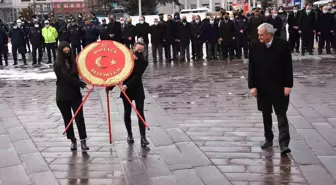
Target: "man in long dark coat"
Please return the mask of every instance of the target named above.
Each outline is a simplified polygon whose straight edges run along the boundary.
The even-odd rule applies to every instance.
[[[264,126],[265,141],[261,146],[262,149],[268,148],[273,146],[273,140],[274,136],[272,130],[272,107],[273,107],[278,119],[279,136],[279,143],[282,155],[291,152],[291,151],[288,147],[290,140],[289,127],[286,114],[289,102],[289,95],[293,86],[293,74],[291,52],[290,47],[287,41],[274,37],[275,29],[271,24],[263,23],[258,28],[259,41],[253,42],[250,49],[249,64],[249,73],[248,86],[253,96],[257,97],[258,110],[262,111]]]

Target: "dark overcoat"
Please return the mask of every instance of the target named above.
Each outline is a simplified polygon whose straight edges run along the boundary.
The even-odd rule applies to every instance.
[[[126,93],[128,97],[132,100],[143,99],[145,99],[144,87],[143,86],[142,80],[142,76],[146,69],[148,65],[148,61],[142,58],[141,58],[134,60],[135,65],[133,70],[131,74],[122,84],[127,86]],[[121,92],[120,96],[121,98],[125,98],[122,92]]]
[[[286,97],[284,94],[284,88],[286,87],[293,88],[293,73],[291,53],[290,48],[288,42],[279,38],[274,37],[271,45],[268,49],[265,44],[261,43],[258,41],[253,42],[250,48],[248,80],[248,88],[257,88],[257,96],[258,110],[265,112],[272,112],[272,105],[276,113],[277,114],[282,114],[286,112],[288,107],[289,101],[289,96]]]

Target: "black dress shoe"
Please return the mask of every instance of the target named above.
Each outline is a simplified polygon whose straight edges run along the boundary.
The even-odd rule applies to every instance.
[[[271,141],[264,141],[261,146],[262,149],[266,149],[272,147],[273,147],[273,142]]]
[[[148,145],[149,145],[149,143],[146,138],[145,136],[141,136],[141,147],[144,148]]]
[[[128,145],[129,144],[133,144],[134,143],[134,139],[132,135],[128,135],[127,140]]]
[[[82,151],[84,151],[89,150],[89,148],[86,143],[86,140],[81,140],[81,147]]]
[[[286,147],[281,147],[281,154],[286,154],[291,152],[290,148]]]
[[[75,139],[71,139],[71,151],[73,151],[77,150],[77,140]]]

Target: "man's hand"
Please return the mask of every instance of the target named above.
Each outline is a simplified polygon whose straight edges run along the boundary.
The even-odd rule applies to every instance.
[[[112,39],[114,36],[114,34],[109,34],[109,35]]]
[[[127,90],[127,86],[125,85],[124,84],[121,88],[121,91],[126,91]]]
[[[298,28],[298,26],[293,26],[293,28],[297,30]]]
[[[291,88],[285,87],[284,90],[284,94],[286,97],[290,95],[289,94],[291,93]]]
[[[256,88],[252,88],[251,91],[252,96],[256,97],[257,95],[257,89]]]

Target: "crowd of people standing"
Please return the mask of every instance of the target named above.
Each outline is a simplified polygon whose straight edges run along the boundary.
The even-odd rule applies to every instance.
[[[56,60],[56,49],[59,42],[66,41],[71,44],[75,56],[87,45],[98,40],[112,40],[123,43],[130,48],[138,40],[142,41],[146,46],[145,56],[148,60],[148,46],[150,41],[154,62],[163,61],[163,55],[166,61],[199,61],[206,57],[208,60],[223,59],[229,58],[234,59],[248,58],[249,43],[258,39],[257,27],[263,23],[271,23],[276,30],[275,36],[289,41],[293,52],[301,52],[301,56],[307,53],[313,55],[315,37],[318,44],[318,54],[322,54],[325,47],[325,53],[330,54],[336,51],[336,3],[335,1],[319,9],[313,9],[311,4],[307,4],[304,9],[294,6],[293,11],[289,13],[285,11],[284,7],[260,9],[256,8],[246,14],[241,10],[235,11],[231,14],[222,9],[216,14],[207,13],[204,19],[197,15],[192,16],[192,20],[187,20],[187,16],[182,16],[177,13],[173,15],[167,15],[167,20],[164,20],[164,15],[160,14],[154,20],[153,26],[147,23],[144,16],[139,16],[139,23],[134,25],[131,18],[121,18],[117,21],[114,15],[109,15],[108,20],[104,19],[100,22],[93,12],[85,18],[80,14],[76,18],[71,16],[65,20],[61,19],[57,20],[52,19],[39,20],[35,14],[30,22],[21,16],[17,21],[8,26],[0,20],[0,66],[3,65],[2,55],[5,61],[5,65],[8,65],[8,43],[11,42],[14,65],[17,65],[17,53],[21,53],[23,62],[26,66],[27,63],[25,53],[32,52],[33,65],[41,64],[44,51],[47,50],[48,64]],[[202,53],[205,44],[206,54]]]

